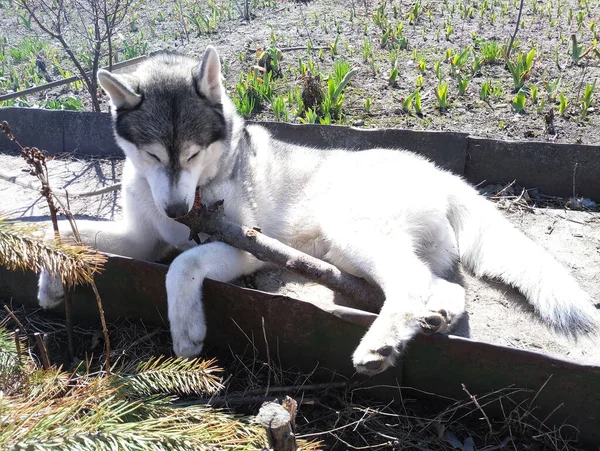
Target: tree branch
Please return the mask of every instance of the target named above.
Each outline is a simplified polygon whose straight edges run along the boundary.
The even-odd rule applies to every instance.
[[[274,263],[299,275],[323,285],[346,297],[352,301],[352,307],[373,312],[378,312],[383,304],[384,296],[380,288],[370,284],[364,279],[340,271],[337,267],[299,251],[263,234],[258,230],[238,225],[225,218],[223,212],[223,200],[207,207],[203,204],[199,206],[195,206],[190,213],[176,220],[190,228],[190,238],[201,244],[197,234],[202,233],[210,235],[213,240],[221,241],[232,246],[250,253],[262,261]]]

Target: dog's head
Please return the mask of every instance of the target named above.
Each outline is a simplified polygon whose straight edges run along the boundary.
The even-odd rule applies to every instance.
[[[162,53],[152,57],[131,74],[121,75],[102,70],[98,72],[99,83],[110,96],[116,136],[120,146],[139,172],[145,176],[151,188],[154,201],[159,211],[172,218],[184,215],[192,209],[196,187],[202,187],[216,175],[221,157],[228,143],[231,128],[224,106],[226,94],[221,82],[221,73],[219,57],[214,47],[208,46],[201,62],[179,54]]]

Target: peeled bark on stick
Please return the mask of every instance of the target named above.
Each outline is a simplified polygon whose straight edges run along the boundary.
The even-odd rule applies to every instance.
[[[351,307],[372,312],[378,312],[383,304],[384,295],[380,288],[369,283],[364,279],[343,272],[333,265],[297,250],[263,234],[258,230],[236,224],[226,218],[223,213],[223,200],[208,207],[203,204],[197,205],[186,215],[175,220],[190,228],[190,238],[200,244],[199,233],[210,235],[212,241],[220,241],[250,253],[260,260],[273,263],[315,282],[321,284],[342,295],[351,301]]]

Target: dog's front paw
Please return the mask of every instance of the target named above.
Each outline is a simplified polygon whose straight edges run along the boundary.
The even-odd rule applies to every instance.
[[[64,301],[64,295],[63,286],[60,278],[54,276],[45,271],[42,271],[39,278],[38,287],[38,301],[41,308],[48,309],[58,306]]]
[[[202,351],[206,334],[206,327],[202,304],[199,299],[181,298],[174,299],[169,295],[169,313],[170,327],[173,343],[173,349],[177,356],[188,357],[195,357]]]
[[[382,372],[394,365],[400,353],[395,346],[387,345],[375,349],[371,349],[367,346],[361,343],[354,353],[353,356],[353,363],[356,370],[360,373],[367,375],[374,375]]]
[[[171,321],[171,332],[174,352],[178,356],[189,358],[198,356],[202,351],[206,334],[206,327],[204,323],[198,323],[191,325],[183,325],[180,323]]]
[[[184,357],[195,357],[202,351],[206,334],[206,324],[203,309],[201,290],[202,279],[198,280],[192,277],[188,277],[188,273],[180,269],[175,260],[167,275],[166,286],[167,290],[170,327],[173,343],[173,348],[176,355]]]

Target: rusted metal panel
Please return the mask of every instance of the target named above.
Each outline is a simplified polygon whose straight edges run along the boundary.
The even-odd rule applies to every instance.
[[[600,146],[594,146],[575,144],[562,144],[539,142],[512,142],[470,137],[468,141],[468,154],[464,173],[468,181],[477,184],[485,180],[489,182],[511,182],[515,179],[519,185],[529,188],[537,188],[544,194],[568,197],[575,193],[580,196],[600,200]]]
[[[600,444],[600,367],[577,364],[538,353],[478,342],[460,337],[423,337],[412,344],[404,357],[403,384],[458,398],[464,398],[463,383],[473,395],[480,395],[512,386],[530,389],[529,393],[513,397],[515,401],[535,398],[535,415],[541,419],[548,417],[547,425],[561,426],[565,421],[579,428],[580,440]],[[485,407],[488,415],[505,415],[498,402]]]
[[[547,381],[546,387],[537,395],[538,415],[543,418],[553,413],[548,422],[560,425],[566,419],[579,426],[581,439],[590,443],[600,442],[600,367],[588,366],[563,361],[540,354],[454,337],[419,337],[410,344],[401,366],[367,380],[368,385],[408,386],[444,396],[464,398],[461,384],[465,384],[471,393],[480,394],[514,385],[538,391]],[[351,363],[351,355],[367,326],[375,319],[373,314],[342,307],[316,304],[212,281],[205,281],[205,305],[208,324],[207,346],[216,357],[230,357],[231,352],[244,353],[249,347],[255,349],[257,358],[267,360],[266,341],[269,346],[271,357],[284,368],[310,372],[319,367],[311,377],[314,382],[331,380],[333,373],[341,378],[366,379],[355,373]],[[165,283],[167,266],[114,256],[109,259],[102,275],[96,280],[104,301],[104,308],[108,318],[128,317],[142,319],[146,324],[167,325]],[[35,304],[36,278],[33,273],[11,272],[1,269],[0,274],[0,296],[29,304]],[[97,321],[97,308],[90,289],[83,287],[77,289],[74,296],[74,317],[80,321]],[[396,391],[376,388],[370,391],[374,397],[383,399],[398,396]],[[561,402],[563,407],[552,413]]]
[[[56,111],[28,108],[0,108],[0,121],[6,121],[10,124],[14,134],[23,146],[35,146],[45,150],[53,156],[65,153],[75,157],[94,156],[124,158],[114,139],[110,115],[106,113],[78,112],[70,111]],[[8,149],[13,150],[17,148],[4,135],[0,133],[0,149]]]
[[[261,122],[260,125],[267,127],[276,139],[290,143],[321,148],[340,148],[352,150],[362,150],[373,148],[405,149],[421,154],[445,168],[457,174],[463,174],[465,163],[468,134],[455,132],[419,131],[404,129],[361,129],[350,127],[313,124],[307,125],[299,125],[275,122]]]

